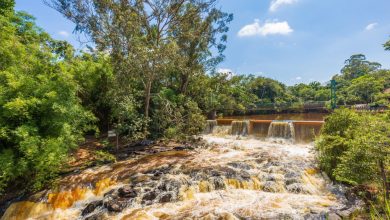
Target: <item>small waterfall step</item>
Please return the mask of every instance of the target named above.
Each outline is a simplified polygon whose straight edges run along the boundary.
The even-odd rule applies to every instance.
[[[279,138],[286,139],[295,140],[295,132],[294,125],[292,121],[272,121],[269,127],[267,138]]]

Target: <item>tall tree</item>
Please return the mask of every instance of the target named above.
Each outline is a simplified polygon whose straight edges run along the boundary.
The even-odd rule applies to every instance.
[[[345,66],[342,68],[341,72],[344,78],[349,80],[354,79],[361,76],[369,73],[373,71],[377,70],[381,68],[381,64],[380,64],[376,62],[371,62],[367,60],[365,55],[361,54],[355,54],[345,61]]]
[[[129,80],[136,78],[140,81],[144,90],[144,115],[148,117],[149,113],[151,94],[153,83],[159,79],[172,63],[172,59],[180,50],[178,46],[178,31],[181,30],[180,36],[188,35],[202,36],[195,32],[194,28],[190,28],[191,21],[201,20],[197,23],[205,27],[209,34],[217,32],[225,29],[218,30],[221,22],[227,21],[228,15],[219,11],[215,7],[216,0],[122,0],[118,1],[110,0],[99,1],[87,0],[47,0],[46,2],[76,24],[75,30],[87,34],[100,50],[105,50],[110,52],[114,66],[114,70],[117,75],[117,79],[123,89],[129,89]],[[205,45],[214,44],[213,38],[208,38]]]

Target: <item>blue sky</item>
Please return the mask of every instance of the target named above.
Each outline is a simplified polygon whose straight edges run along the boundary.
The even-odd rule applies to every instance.
[[[222,10],[234,14],[234,21],[231,23],[225,60],[218,68],[224,71],[229,70],[238,74],[254,74],[273,78],[290,85],[302,82],[318,81],[325,82],[329,80],[331,76],[339,72],[345,60],[351,55],[357,53],[364,53],[370,61],[376,61],[382,64],[384,68],[390,68],[390,53],[383,50],[382,44],[390,38],[390,0],[384,0],[248,0],[220,0],[219,4]],[[37,24],[43,28],[55,38],[68,41],[81,50],[83,46],[78,43],[77,36],[72,34],[74,25],[57,12],[47,6],[40,0],[16,0],[16,9],[26,11],[33,15],[37,18]]]

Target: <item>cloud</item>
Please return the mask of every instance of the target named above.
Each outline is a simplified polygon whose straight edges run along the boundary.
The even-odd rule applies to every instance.
[[[236,75],[233,71],[233,70],[226,68],[220,68],[216,70],[218,71],[216,72],[227,75],[228,76],[228,80],[229,79],[234,76]]]
[[[302,80],[302,77],[298,76],[294,79],[298,80]]]
[[[219,73],[233,73],[233,70],[225,68],[220,68],[216,71]]]
[[[58,34],[64,37],[68,37],[70,34],[66,31],[59,31]]]
[[[287,21],[280,22],[276,21],[268,21],[263,24],[265,25],[261,25],[259,20],[254,20],[256,21],[252,24],[246,25],[238,32],[238,36],[241,37],[246,37],[260,35],[258,36],[277,35],[287,35],[293,32],[293,30],[289,25]]]
[[[299,1],[297,0],[272,0],[272,2],[271,2],[269,10],[272,12],[274,12],[279,8],[284,5],[290,5],[295,3]]]
[[[369,31],[374,29],[378,24],[379,23],[372,23],[368,24],[365,28],[366,31]]]

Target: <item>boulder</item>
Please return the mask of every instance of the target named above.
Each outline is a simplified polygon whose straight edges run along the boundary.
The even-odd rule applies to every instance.
[[[127,185],[127,186],[122,187],[118,189],[119,196],[125,198],[133,198],[137,197],[137,193],[134,189],[133,190],[131,186]]]
[[[120,199],[114,199],[104,203],[104,204],[108,211],[113,212],[120,212],[125,208],[128,206],[128,200]]]
[[[88,204],[83,210],[81,214],[83,216],[87,215],[91,213],[97,208],[103,206],[103,201],[101,200],[96,200],[98,201],[94,201]]]

